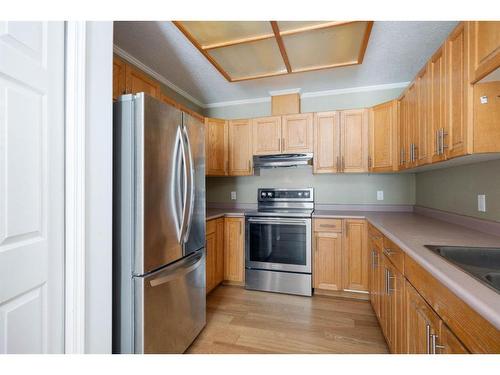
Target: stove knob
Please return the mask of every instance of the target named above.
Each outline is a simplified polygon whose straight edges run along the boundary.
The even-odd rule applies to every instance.
[[[302,196],[302,192],[298,192],[298,196],[301,197]]]
[[[273,195],[273,193],[272,192],[268,192],[267,195],[268,197],[272,197]]]
[[[266,197],[266,192],[261,192],[261,197],[264,198]]]

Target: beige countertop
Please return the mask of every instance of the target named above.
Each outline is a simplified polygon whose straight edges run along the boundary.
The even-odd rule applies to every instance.
[[[215,219],[222,217],[243,217],[246,211],[251,211],[252,210],[246,209],[236,209],[232,208],[228,209],[208,208],[206,211],[206,220],[210,220]]]
[[[497,328],[500,329],[500,294],[487,287],[468,274],[429,250],[423,245],[450,245],[480,247],[500,247],[500,237],[484,233],[444,221],[409,212],[340,211],[319,210],[314,212],[313,217],[330,218],[365,218],[437,279]]]

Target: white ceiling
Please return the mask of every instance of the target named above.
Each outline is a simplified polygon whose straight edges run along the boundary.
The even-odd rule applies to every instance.
[[[359,65],[231,83],[227,81],[186,38],[171,22],[114,22],[114,44],[134,57],[204,105],[215,103],[268,97],[270,91],[300,88],[302,93],[397,83],[411,81],[432,54],[438,48],[457,22],[378,21],[374,23],[363,63]]]

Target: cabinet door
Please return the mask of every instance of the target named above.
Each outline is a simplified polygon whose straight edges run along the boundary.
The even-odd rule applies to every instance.
[[[206,293],[208,294],[213,288],[215,284],[215,265],[216,257],[217,241],[216,224],[215,220],[211,220],[206,223],[206,245],[205,249],[206,255]]]
[[[329,290],[342,290],[342,237],[341,233],[325,232],[314,232],[314,248],[313,271],[313,284],[314,288]]]
[[[453,333],[444,323],[445,322],[441,321],[440,322],[439,336],[431,337],[431,345],[433,354],[468,354],[469,352],[465,347]]]
[[[380,295],[381,289],[380,282],[381,256],[381,252],[375,244],[370,238],[368,241],[370,252],[369,280],[369,286],[370,300],[375,313],[380,321]]]
[[[283,142],[282,153],[286,154],[289,153],[313,153],[313,114],[311,113],[288,115],[282,116],[282,132]]]
[[[407,133],[408,111],[407,98],[405,94],[398,102],[398,165],[398,170],[402,170],[406,169],[406,165],[408,157],[406,146],[407,142]]]
[[[345,223],[343,251],[343,288],[348,290],[357,291],[368,291],[369,277],[368,272],[369,256],[367,240],[367,224],[365,220],[347,219],[343,221]]]
[[[406,159],[406,168],[412,168],[417,165],[416,158],[417,134],[417,100],[418,100],[416,87],[415,83],[412,83],[409,88],[405,96],[407,104],[406,111],[407,109],[406,130],[406,145],[405,149]]]
[[[240,284],[244,282],[244,218],[225,218],[224,237],[224,280]]]
[[[224,218],[216,219],[216,249],[214,281],[216,286],[221,283],[224,279]]]
[[[500,144],[498,141],[500,138],[500,80],[495,81],[475,84],[473,89],[474,93],[474,138],[474,143],[473,148],[475,153],[484,152],[500,152]],[[483,99],[487,97],[486,103]]]
[[[340,113],[336,111],[332,112],[323,112],[314,114],[314,146],[313,173],[335,173],[339,172],[340,162]]]
[[[427,65],[419,74],[416,79],[417,109],[416,117],[417,121],[416,128],[416,137],[415,156],[417,165],[424,165],[429,162],[430,158],[428,147],[429,145],[430,121],[430,109],[429,111],[430,101],[429,66]]]
[[[257,118],[252,120],[253,146],[253,155],[262,155],[281,154],[282,147],[281,116],[273,116],[269,117]]]
[[[246,119],[244,120],[230,120],[228,125],[229,145],[229,175],[236,176],[244,176],[253,174],[252,159],[252,134],[251,121]]]
[[[206,118],[205,121],[206,156],[206,175],[211,176],[223,176],[228,174],[228,124],[225,120],[210,118]]]
[[[347,110],[341,112],[341,168],[342,172],[368,172],[368,112],[365,108],[359,110]]]
[[[445,43],[446,70],[447,82],[446,96],[447,122],[449,125],[448,134],[445,138],[446,155],[448,159],[466,154],[471,152],[468,142],[472,140],[472,134],[468,134],[472,131],[472,124],[469,118],[468,107],[471,100],[471,90],[468,80],[468,68],[466,55],[467,47],[467,39],[465,33],[464,23],[461,23],[451,34]]]
[[[445,159],[445,153],[441,151],[441,141],[440,134],[448,134],[448,129],[446,121],[446,105],[445,101],[446,87],[445,65],[444,48],[442,47],[434,54],[429,63],[430,93],[430,106],[429,147],[429,151],[431,162],[437,162]]]
[[[438,334],[440,321],[439,317],[435,313],[409,282],[406,282],[406,288],[405,292],[406,298],[406,324],[407,346],[408,354],[431,354],[432,350],[431,345],[431,334]]]
[[[160,90],[160,86],[156,81],[132,66],[127,64],[125,69],[126,73],[126,87],[127,93],[136,94],[134,93],[144,92],[158,99],[161,99]]]
[[[470,83],[475,83],[500,66],[500,21],[468,21],[467,25],[470,44],[469,52],[470,70]]]
[[[122,60],[114,56],[113,61],[113,100],[115,100],[121,95],[126,94],[126,76],[125,67],[126,63]]]
[[[396,126],[397,122],[397,101],[392,101],[375,106],[370,109],[369,134],[369,158],[368,165],[371,172],[384,172],[397,170],[397,146],[397,142],[396,138],[397,134]]]

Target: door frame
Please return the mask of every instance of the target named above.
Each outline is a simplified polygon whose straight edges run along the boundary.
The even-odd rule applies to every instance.
[[[87,26],[85,21],[66,21],[65,26],[65,300],[64,304],[65,310],[65,353],[81,354],[85,353],[86,271],[86,206],[85,202],[86,184],[86,91],[87,73]]]

